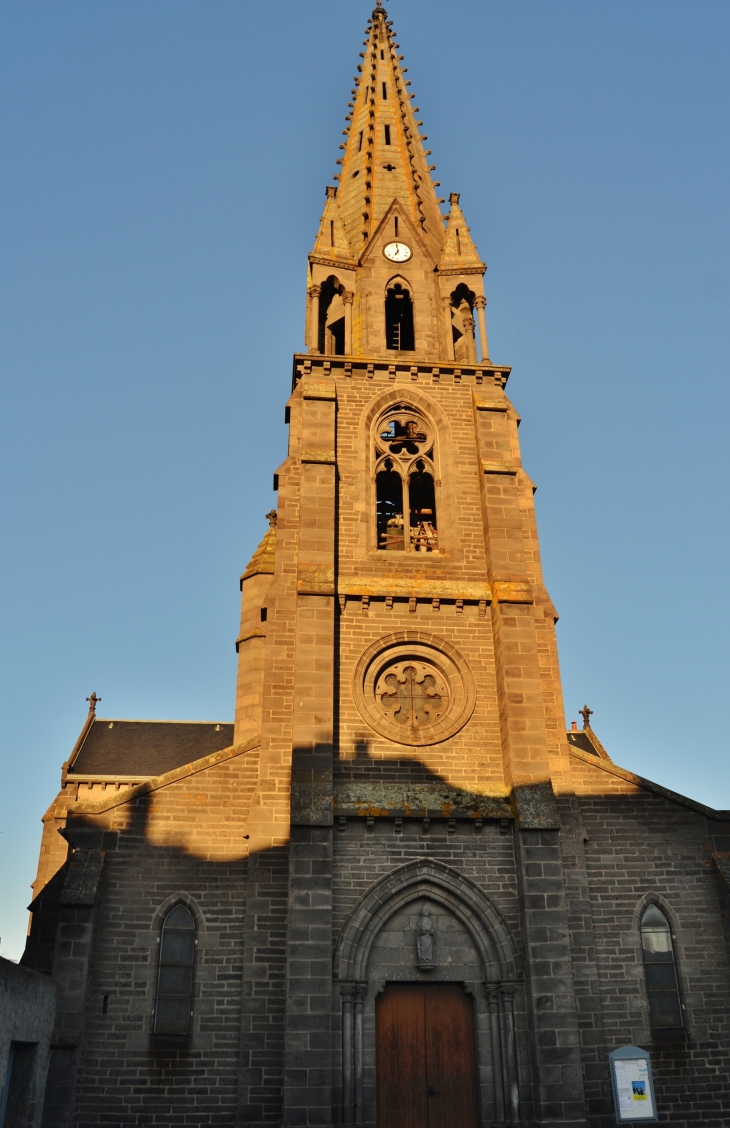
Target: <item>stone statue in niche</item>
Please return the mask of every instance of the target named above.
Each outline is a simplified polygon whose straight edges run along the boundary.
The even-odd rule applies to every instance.
[[[417,967],[422,970],[429,970],[435,966],[434,957],[434,946],[435,926],[430,917],[430,911],[428,905],[423,905],[417,931]]]

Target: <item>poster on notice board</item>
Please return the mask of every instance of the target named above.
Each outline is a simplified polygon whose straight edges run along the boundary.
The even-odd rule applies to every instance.
[[[658,1121],[651,1067],[650,1055],[638,1047],[624,1046],[610,1054],[610,1061],[617,1123],[634,1123]]]

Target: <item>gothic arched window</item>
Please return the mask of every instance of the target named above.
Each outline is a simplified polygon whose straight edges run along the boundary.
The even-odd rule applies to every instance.
[[[401,403],[390,408],[380,416],[375,433],[375,469],[377,546],[379,550],[415,551],[426,552],[438,551],[434,438],[431,425],[417,409]]]
[[[642,915],[640,929],[651,1026],[653,1030],[676,1030],[683,1027],[682,1010],[679,993],[671,929],[666,917],[656,905],[652,904],[647,907]]]
[[[318,346],[320,353],[324,355],[345,355],[345,309],[342,295],[345,289],[334,276],[329,276],[322,285],[319,303],[319,323]]]
[[[160,946],[154,1029],[155,1035],[173,1035],[184,1036],[189,1033],[192,1004],[193,976],[195,948],[195,924],[192,914],[184,905],[178,904],[167,913],[161,929]]]
[[[451,325],[455,360],[465,362],[476,363],[476,356],[475,323],[473,313],[475,294],[462,282],[451,295]]]
[[[415,349],[413,309],[412,297],[407,288],[398,281],[387,290],[385,305],[386,321],[386,345],[389,350],[402,351],[411,351]]]

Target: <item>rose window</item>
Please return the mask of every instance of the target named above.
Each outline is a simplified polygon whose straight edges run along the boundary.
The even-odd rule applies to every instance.
[[[470,670],[462,655],[447,640],[419,631],[414,638],[407,633],[392,634],[373,643],[361,657],[354,672],[352,687],[354,700],[362,717],[372,729],[393,742],[413,746],[436,744],[451,737],[466,724],[475,706],[475,684]]]
[[[375,695],[381,706],[385,716],[394,723],[413,728],[422,728],[437,722],[448,709],[449,695],[447,683],[434,665],[409,660],[392,665],[379,676],[375,690]]]

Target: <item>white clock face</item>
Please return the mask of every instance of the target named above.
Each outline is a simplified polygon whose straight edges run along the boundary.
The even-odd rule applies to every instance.
[[[408,261],[412,256],[412,251],[405,243],[399,242],[391,242],[384,247],[383,253],[387,259],[395,263],[402,263]]]

